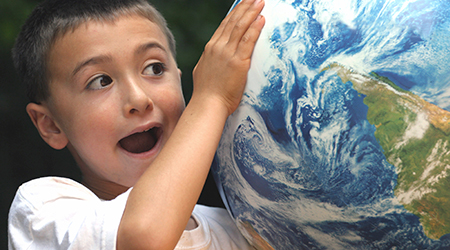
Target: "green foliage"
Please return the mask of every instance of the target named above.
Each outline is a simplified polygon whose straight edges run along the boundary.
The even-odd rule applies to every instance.
[[[9,51],[13,44],[16,36],[18,33],[23,23],[34,7],[38,1],[24,0],[2,0],[0,3],[0,51],[2,52],[2,56],[5,51]]]

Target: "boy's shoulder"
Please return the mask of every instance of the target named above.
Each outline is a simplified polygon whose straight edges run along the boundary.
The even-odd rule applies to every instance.
[[[33,179],[21,185],[18,189],[15,199],[19,199],[28,203],[32,205],[37,209],[39,208],[36,206],[41,206],[50,201],[56,200],[60,198],[92,199],[98,199],[96,195],[84,186],[81,184],[71,179],[62,177],[43,177],[41,178]]]
[[[60,177],[49,176],[45,177],[42,177],[34,179],[33,179],[22,184],[19,188],[29,188],[39,186],[46,187],[55,186],[67,186],[65,185],[74,186],[82,186],[82,184],[81,184],[76,181],[69,178],[64,177]]]
[[[20,186],[11,205],[8,217],[8,237],[10,249],[19,249],[32,246],[33,249],[115,249],[115,242],[117,231],[126,202],[127,192],[110,202],[103,202],[96,195],[83,185],[71,179],[58,177],[44,177],[27,182]]]

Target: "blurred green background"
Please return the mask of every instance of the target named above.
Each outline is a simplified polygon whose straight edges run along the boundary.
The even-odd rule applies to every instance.
[[[56,151],[43,142],[26,114],[25,108],[28,101],[25,94],[25,90],[13,68],[10,51],[14,43],[15,38],[26,18],[40,1],[34,0],[0,0],[0,179],[1,195],[0,216],[1,220],[0,229],[0,249],[7,249],[7,216],[10,204],[19,185],[24,182],[42,176],[64,176],[79,180],[80,174],[71,156],[67,150]],[[153,0],[152,2],[164,15],[177,41],[177,58],[178,64],[183,73],[182,80],[186,101],[189,101],[192,90],[192,71],[202,52],[205,45],[223,18],[234,1],[230,0]],[[198,203],[214,206],[223,206],[212,178],[210,175]]]

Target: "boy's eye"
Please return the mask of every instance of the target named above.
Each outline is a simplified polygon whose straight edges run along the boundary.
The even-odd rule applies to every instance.
[[[157,63],[153,63],[149,65],[144,69],[143,74],[151,76],[152,75],[159,76],[163,74],[165,70],[165,66],[163,63],[159,63],[159,62]]]
[[[97,89],[101,89],[108,86],[109,85],[113,82],[112,78],[106,75],[102,75],[95,78],[91,81],[88,84],[87,88],[97,90]]]

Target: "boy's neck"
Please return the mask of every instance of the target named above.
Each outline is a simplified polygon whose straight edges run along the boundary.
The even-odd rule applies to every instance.
[[[125,192],[130,188],[122,186],[121,186],[111,183],[106,183],[100,182],[97,180],[93,181],[88,178],[85,178],[83,175],[83,179],[82,184],[92,191],[97,197],[103,200],[111,200],[115,198],[119,195]],[[105,188],[105,186],[107,187],[109,188]]]
[[[103,179],[99,177],[86,166],[77,153],[73,146],[69,143],[67,147],[71,153],[81,171],[82,175],[82,184],[89,189],[99,198],[103,200],[111,200],[115,198],[119,195],[127,191],[129,187],[122,186],[116,183],[111,182]]]

